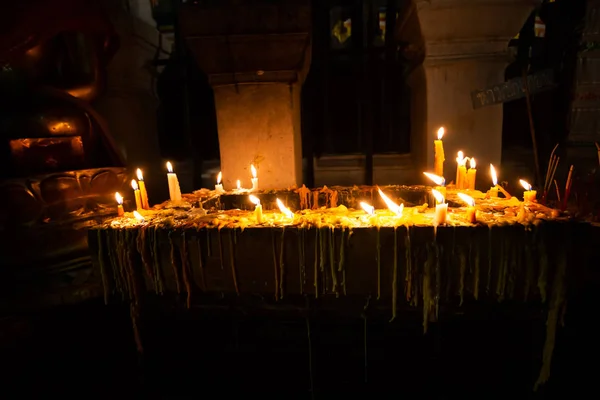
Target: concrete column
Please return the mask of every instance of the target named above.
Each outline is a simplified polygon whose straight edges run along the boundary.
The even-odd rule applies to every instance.
[[[409,81],[412,91],[412,122],[411,143],[415,164],[422,170],[429,170],[433,167],[435,133],[440,126],[447,127],[444,142],[446,157],[444,173],[448,182],[455,180],[456,157],[457,151],[462,150],[466,155],[475,157],[480,167],[486,171],[490,162],[499,165],[501,158],[502,130],[502,104],[473,110],[470,92],[504,81],[504,73],[507,63],[506,51],[509,40],[519,31],[536,2],[532,0],[416,0],[411,12],[416,14],[413,24],[408,17],[401,18],[406,29],[411,29],[411,33],[399,36],[409,37],[423,53],[423,63],[411,73]],[[415,38],[415,30],[420,30],[421,38]]]
[[[301,184],[302,176],[302,153],[300,123],[300,84],[291,85],[280,83],[264,83],[262,84],[251,84],[218,86],[214,88],[221,159],[221,169],[226,190],[235,188],[236,180],[241,179],[243,187],[250,187],[250,166],[253,162],[258,169],[260,189],[270,189],[283,188]]]

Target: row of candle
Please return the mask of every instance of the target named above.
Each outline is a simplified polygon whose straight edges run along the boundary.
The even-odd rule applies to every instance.
[[[258,183],[257,170],[252,163],[250,167],[251,173],[251,184],[252,186],[250,190],[241,187],[241,180],[238,179],[236,182],[236,189],[234,189],[234,192],[254,191],[258,191]],[[215,191],[220,194],[225,193],[222,182],[222,172],[218,172],[215,188]]]
[[[131,186],[134,192],[134,196],[137,210],[146,209],[150,209],[146,187],[142,170],[138,168],[136,172],[137,182],[134,178],[131,182]],[[166,162],[167,174],[167,179],[169,190],[169,195],[171,202],[176,203],[181,202],[182,198],[178,177],[174,172],[171,162]],[[257,170],[254,165],[251,165],[251,169],[252,179],[251,177],[252,188],[250,191],[254,191],[258,190],[258,183]],[[119,192],[114,194],[118,206],[117,208],[118,216],[124,216],[123,202],[123,198]],[[221,182],[223,173],[219,172],[217,179],[217,183],[215,186],[215,191],[220,194],[225,192]],[[248,190],[241,187],[241,181],[237,179],[237,192],[248,191]]]

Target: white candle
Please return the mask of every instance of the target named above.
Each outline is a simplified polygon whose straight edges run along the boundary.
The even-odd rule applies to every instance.
[[[527,182],[521,179],[520,183],[523,187],[525,190],[523,197],[524,195],[524,201],[527,202],[534,202],[536,201],[536,197],[537,191],[533,190],[532,191],[532,186]]]
[[[180,187],[177,175],[173,171],[172,163],[168,162],[166,164],[168,172],[167,176],[168,178],[168,182],[170,197],[171,202],[180,202],[182,199]]]
[[[260,203],[260,199],[250,194],[249,199],[254,205],[255,203],[255,209],[254,213],[256,220],[257,224],[261,224],[263,223],[263,219],[262,206]]]
[[[447,220],[447,216],[448,206],[443,195],[438,191],[432,188],[432,193],[436,200],[436,204],[434,220],[434,225],[438,225],[445,224]]]
[[[123,202],[123,198],[118,191],[115,194],[115,198],[117,202],[118,206],[117,209],[117,213],[118,217],[122,217],[124,214]]]
[[[134,180],[132,180],[131,183],[132,188],[134,191],[135,200],[136,204],[136,208],[139,210],[143,208],[142,204],[140,191],[137,182]]]
[[[258,184],[257,171],[254,165],[252,163],[251,168],[252,179],[251,177],[252,189],[250,190],[254,191],[258,190]]]
[[[224,192],[224,191],[222,183],[221,184],[222,178],[222,172],[220,171],[217,176],[217,179],[215,187],[215,191],[219,194],[225,193]]]

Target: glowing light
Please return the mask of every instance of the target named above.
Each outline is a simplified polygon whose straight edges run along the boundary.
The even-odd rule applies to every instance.
[[[220,171],[217,176],[217,182],[215,183],[220,184],[221,184],[222,178],[222,172]]]
[[[471,197],[465,194],[461,193],[457,193],[458,197],[469,206],[472,207],[475,205],[475,200]]]
[[[167,162],[166,165],[167,169],[169,173],[173,173],[173,168],[171,163],[169,162]]]
[[[144,180],[142,170],[138,168],[136,172],[138,180],[141,181],[143,181]]]
[[[291,219],[293,219],[294,215],[294,213],[285,206],[281,200],[277,198],[276,201],[279,208],[282,213],[287,217]]]
[[[445,184],[445,180],[444,178],[434,174],[427,172],[423,172],[423,174],[431,180],[437,185],[440,186],[444,186]]]
[[[131,186],[134,191],[135,191],[139,189],[138,184],[136,180],[132,180],[131,182]]]
[[[491,163],[490,165],[490,173],[493,185],[496,186],[498,183],[496,171],[493,165]]]
[[[476,167],[476,163],[475,158],[470,158],[470,167],[471,169],[475,169]]]
[[[399,205],[390,199],[384,194],[380,188],[378,188],[378,190],[379,194],[386,204],[389,209],[400,217],[401,217],[403,213],[404,206],[403,204]]]
[[[134,210],[133,213],[134,217],[139,221],[141,222],[145,221],[145,219],[139,212]]]
[[[249,195],[249,200],[255,205],[260,205],[260,199],[253,195]]]
[[[444,196],[438,191],[434,189],[432,189],[432,193],[435,199],[438,204],[444,204],[445,200]]]
[[[521,179],[520,181],[519,181],[521,185],[522,185],[525,190],[530,191],[532,190],[532,186],[528,182]]]
[[[445,133],[445,131],[444,127],[440,127],[437,132],[437,136],[438,140],[441,140]]]
[[[236,181],[237,189],[237,190],[241,190],[241,181],[239,179]]]
[[[257,171],[254,165],[252,164],[251,166],[251,170],[252,178],[257,178]]]
[[[121,193],[117,192],[115,194],[115,198],[118,205],[122,205],[123,203],[123,197],[119,194]]]
[[[375,208],[372,206],[365,202],[360,202],[360,205],[365,212],[370,215],[374,215],[375,213]]]

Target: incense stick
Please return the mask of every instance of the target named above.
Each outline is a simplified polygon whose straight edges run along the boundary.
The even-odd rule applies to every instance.
[[[571,165],[565,186],[565,193],[563,198],[562,207],[562,211],[566,210],[568,201],[570,194],[572,183],[573,165]]]
[[[557,196],[558,201],[560,204],[561,198],[560,193],[557,181],[555,180],[554,179],[554,184]]]

